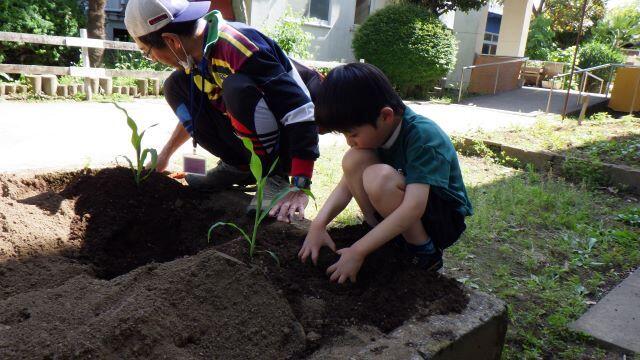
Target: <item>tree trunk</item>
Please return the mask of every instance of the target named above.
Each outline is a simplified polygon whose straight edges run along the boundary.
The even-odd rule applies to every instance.
[[[89,7],[88,12],[87,30],[89,38],[101,39],[105,39],[105,10],[106,0],[88,0]],[[104,49],[94,49],[89,50],[90,63],[92,67],[101,67],[104,51]]]

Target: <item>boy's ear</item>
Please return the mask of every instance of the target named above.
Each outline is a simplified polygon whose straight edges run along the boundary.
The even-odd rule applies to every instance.
[[[388,107],[383,107],[380,112],[380,116],[383,121],[384,122],[393,121],[395,114],[394,110],[392,108]]]

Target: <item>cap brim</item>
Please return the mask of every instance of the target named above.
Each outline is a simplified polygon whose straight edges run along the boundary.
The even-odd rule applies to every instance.
[[[180,22],[185,22],[195,20],[200,18],[204,16],[208,12],[210,5],[210,1],[200,1],[198,2],[190,2],[188,6],[180,13],[176,16],[174,16],[173,23]]]

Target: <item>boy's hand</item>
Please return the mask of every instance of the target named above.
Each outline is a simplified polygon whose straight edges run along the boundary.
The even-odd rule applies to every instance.
[[[345,282],[348,278],[352,283],[356,283],[356,277],[364,261],[365,256],[364,256],[357,250],[353,247],[339,249],[337,253],[341,255],[340,259],[334,264],[327,269],[327,274],[330,275],[330,281],[334,282],[336,281],[341,284]]]
[[[325,245],[335,252],[336,248],[335,244],[326,230],[325,226],[318,227],[312,225],[298,254],[298,256],[303,263],[306,261],[310,254],[314,265],[316,266],[320,248]]]

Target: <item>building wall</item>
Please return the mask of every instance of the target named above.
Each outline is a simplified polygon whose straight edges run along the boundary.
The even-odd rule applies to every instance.
[[[351,46],[356,25],[354,25],[356,4],[356,0],[330,0],[330,14],[328,23],[311,23],[304,25],[303,29],[314,36],[310,46],[310,51],[314,60],[333,61],[343,59],[347,61],[355,60]],[[309,0],[251,0],[248,4],[249,24],[260,29],[264,29],[278,21],[283,15],[289,5],[297,13],[304,13]],[[393,0],[371,0],[371,12],[372,12],[385,6]]]
[[[468,66],[473,64],[476,54],[481,52],[486,25],[489,7],[486,6],[477,11],[470,11],[466,13],[458,11],[452,16],[449,14],[445,16],[444,22],[453,30],[458,42],[458,49],[456,65],[454,69],[447,76],[447,85],[452,85],[457,86],[463,66]],[[465,74],[465,81],[468,81],[470,75],[467,70]],[[453,16],[453,21],[450,20]]]

